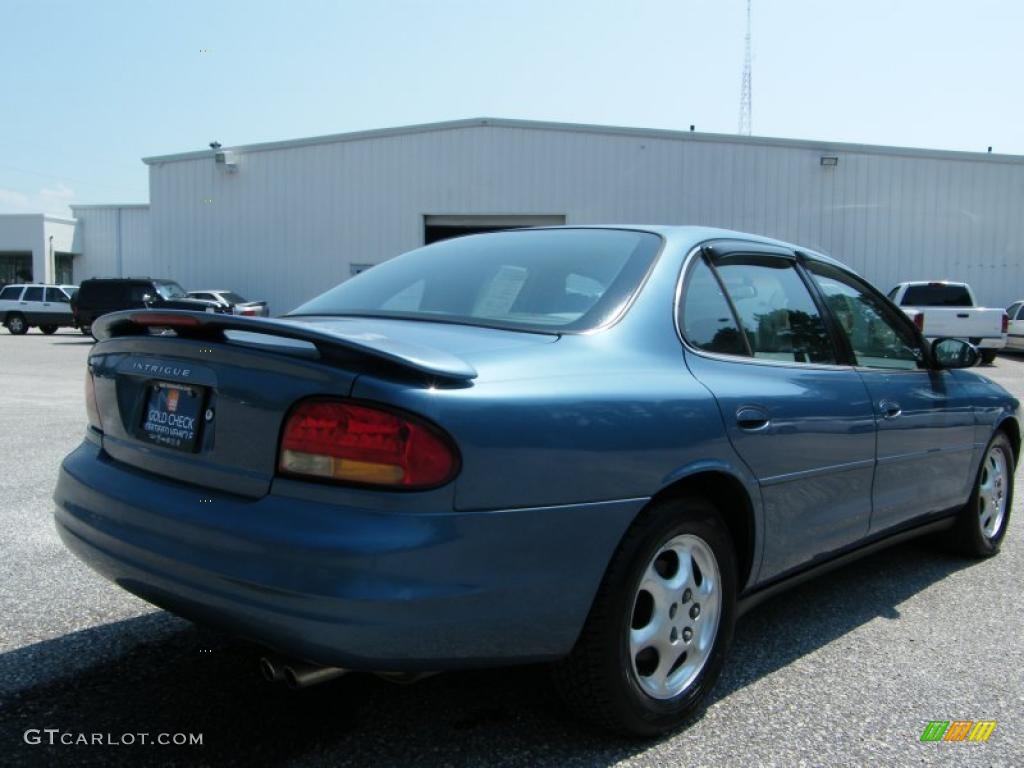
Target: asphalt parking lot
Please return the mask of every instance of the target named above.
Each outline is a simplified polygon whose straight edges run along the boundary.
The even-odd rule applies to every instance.
[[[404,688],[358,674],[297,693],[259,678],[256,651],[155,609],[96,576],[63,548],[52,526],[50,497],[60,459],[79,442],[84,422],[82,371],[91,343],[67,330],[48,338],[34,331],[23,338],[0,333],[0,731],[0,763],[6,765],[69,764],[551,766],[780,765],[1024,765],[1024,605],[1019,598],[1022,568],[1021,492],[1001,555],[985,562],[964,561],[926,539],[884,551],[763,604],[740,622],[729,663],[704,716],[683,732],[657,742],[616,740],[576,722],[562,711],[542,667],[441,675]],[[55,729],[76,734],[203,733],[203,746],[171,747],[25,744],[26,729]],[[986,743],[919,742],[928,720],[998,720],[998,726]],[[1003,357],[982,371],[1024,398],[1024,357]]]

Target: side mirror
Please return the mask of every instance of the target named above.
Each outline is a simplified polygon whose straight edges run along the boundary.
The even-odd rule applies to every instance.
[[[940,338],[933,341],[931,345],[931,351],[933,359],[940,368],[946,369],[967,368],[976,365],[980,359],[980,354],[975,346],[961,339],[949,338]]]
[[[143,303],[147,305],[156,301],[156,296],[150,293],[145,293],[142,297]]]

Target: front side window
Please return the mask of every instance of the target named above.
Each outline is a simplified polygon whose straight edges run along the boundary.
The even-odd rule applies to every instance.
[[[45,293],[46,301],[53,303],[69,303],[70,299],[60,288],[46,288]]]
[[[506,231],[449,239],[412,251],[366,270],[296,309],[291,315],[347,315],[423,319],[513,329],[556,332],[589,330],[610,321],[621,313],[642,282],[659,249],[662,238],[647,232],[596,228]]]
[[[894,314],[890,307],[848,274],[828,264],[810,262],[806,267],[824,296],[825,301],[849,342],[857,365],[875,368],[904,369],[916,369],[924,358],[915,336],[906,323]]]
[[[836,355],[825,324],[807,288],[791,260],[775,257],[737,255],[717,260],[715,266],[722,283],[732,302],[754,358],[801,363],[836,364]]]
[[[156,290],[163,299],[168,300],[187,298],[187,294],[181,286],[176,283],[171,281],[154,283]]]

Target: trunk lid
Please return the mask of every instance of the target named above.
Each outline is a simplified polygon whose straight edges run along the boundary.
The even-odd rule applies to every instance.
[[[296,402],[310,395],[348,397],[357,377],[363,373],[407,379],[426,387],[468,386],[477,373],[471,362],[512,347],[556,341],[555,336],[411,321],[355,318],[304,318],[300,320],[274,320],[207,313],[137,311],[109,314],[97,320],[94,329],[99,341],[89,359],[103,431],[103,447],[112,458],[140,469],[207,488],[257,498],[268,493],[275,474],[280,434],[287,413]]]

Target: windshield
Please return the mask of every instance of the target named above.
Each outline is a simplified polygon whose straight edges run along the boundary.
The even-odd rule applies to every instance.
[[[165,282],[158,282],[154,284],[159,295],[166,300],[183,298],[187,298],[187,295],[183,288],[175,282],[171,281]]]
[[[554,229],[509,231],[456,238],[430,245],[377,265],[303,305],[291,315],[354,315],[429,319],[513,329],[548,331],[579,331],[596,327],[616,317],[637,289],[659,249],[661,238],[651,233],[609,229]]]

